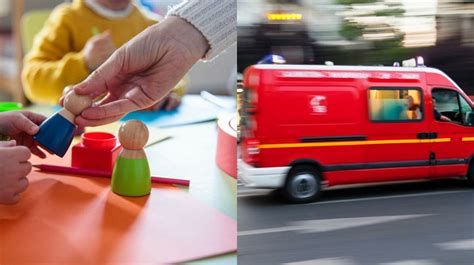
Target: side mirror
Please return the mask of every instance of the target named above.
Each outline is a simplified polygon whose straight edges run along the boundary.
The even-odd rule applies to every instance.
[[[471,112],[467,112],[466,115],[465,120],[465,124],[469,126],[474,126],[474,112],[470,111]]]

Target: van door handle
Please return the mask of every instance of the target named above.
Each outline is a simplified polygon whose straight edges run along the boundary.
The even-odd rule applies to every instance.
[[[435,132],[432,132],[428,133],[429,140],[430,139],[436,139],[437,137],[437,133]]]
[[[421,133],[417,133],[417,138],[420,139],[428,139],[428,133],[426,132],[419,132]]]
[[[437,133],[435,132],[420,132],[422,133],[417,133],[417,138],[420,139],[436,139],[437,137]]]

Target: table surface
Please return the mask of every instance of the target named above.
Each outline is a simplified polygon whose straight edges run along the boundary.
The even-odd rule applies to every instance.
[[[190,188],[184,188],[191,196],[235,220],[237,219],[236,180],[223,172],[216,166],[215,157],[217,142],[217,132],[216,121],[208,122],[190,125],[160,129],[165,133],[171,136],[171,138],[162,142],[150,146],[145,149],[150,163],[151,173],[156,175],[190,179],[191,183]],[[190,262],[189,264],[237,264],[237,254],[235,253]],[[47,115],[53,111],[53,108],[42,106],[31,106],[30,110]]]
[[[208,205],[218,210],[237,221],[236,180],[221,171],[215,164],[215,153],[217,141],[217,130],[215,122],[207,122],[199,124],[163,129],[167,133],[173,137],[163,142],[151,146],[146,149],[147,156],[152,162],[150,163],[151,171],[158,173],[163,176],[170,176],[188,178],[192,181],[189,190],[189,194]],[[237,264],[237,254],[229,254],[221,256],[194,262],[190,264]]]

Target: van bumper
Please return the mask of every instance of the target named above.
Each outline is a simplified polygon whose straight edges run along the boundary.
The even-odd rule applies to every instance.
[[[257,168],[247,164],[243,160],[239,159],[238,162],[238,178],[242,181],[245,186],[255,188],[280,188],[284,186],[286,177],[290,167],[273,167]]]

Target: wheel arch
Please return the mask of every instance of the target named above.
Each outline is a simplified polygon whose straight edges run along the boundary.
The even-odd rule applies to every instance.
[[[468,177],[470,171],[473,166],[474,168],[474,153],[472,154],[471,154],[469,158],[468,158],[466,163],[467,165],[466,177]]]
[[[294,167],[305,165],[313,167],[317,170],[322,180],[325,180],[324,171],[324,167],[317,161],[313,159],[305,158],[301,158],[303,159],[298,159],[294,161],[292,161],[289,165],[290,168],[287,174],[287,178],[289,174]],[[473,154],[473,158],[474,160],[474,156]]]

